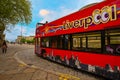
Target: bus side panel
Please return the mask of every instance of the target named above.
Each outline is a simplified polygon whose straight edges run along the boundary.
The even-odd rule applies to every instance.
[[[63,61],[64,59],[64,57],[67,56],[68,61],[70,59],[72,55],[75,57],[79,56],[78,57],[78,58],[81,63],[88,64],[95,66],[105,67],[106,64],[110,64],[112,66],[110,67],[119,66],[120,68],[120,62],[119,64],[120,58],[119,56],[115,56],[103,54],[94,53],[84,52],[79,52],[67,50],[60,50],[47,48],[46,49],[47,54],[50,54],[48,55],[53,54],[51,55],[55,57],[56,56],[60,56]]]

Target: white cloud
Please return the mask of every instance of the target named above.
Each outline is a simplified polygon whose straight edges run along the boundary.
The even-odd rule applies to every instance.
[[[12,41],[16,41],[14,40],[18,37],[17,36],[21,34],[21,27],[16,25],[14,28],[13,27],[9,33],[9,31],[5,31],[6,37],[7,40]]]
[[[50,12],[49,11],[45,9],[41,9],[39,12],[39,15],[43,17],[49,14]]]
[[[57,19],[67,15],[74,12],[75,10],[76,12],[76,9],[72,10],[73,9],[68,9],[64,7],[61,7],[59,11],[57,11],[49,10],[49,14],[44,15],[43,19],[39,22],[44,23],[47,21],[50,22]]]
[[[26,33],[26,28],[25,27],[21,27],[21,33],[24,33],[22,34]]]
[[[85,0],[83,1],[78,1],[76,5],[78,6],[74,9],[72,8],[67,8],[63,6],[62,6],[58,8],[59,10],[60,11],[56,10],[58,11],[48,10],[44,9],[40,10],[39,15],[40,13],[40,17],[41,15],[43,19],[39,22],[45,23],[46,21],[50,22],[57,19],[72,13],[87,5],[93,3],[100,2],[104,0]]]

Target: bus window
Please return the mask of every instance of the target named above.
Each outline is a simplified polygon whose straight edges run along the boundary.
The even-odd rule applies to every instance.
[[[101,33],[99,32],[89,32],[91,33],[86,33],[82,34],[84,33],[77,34],[73,34],[72,37],[73,41],[73,45],[72,49],[75,50],[88,51],[97,52],[101,52]]]
[[[73,38],[73,47],[75,48],[79,48],[80,46],[80,38],[79,37],[77,38]]]
[[[94,32],[92,33],[87,35],[88,39],[88,47],[91,48],[101,48],[101,43],[100,45],[101,41],[101,36],[100,32]],[[97,44],[97,45],[96,46],[96,44]],[[93,45],[93,46],[92,47],[92,45]]]
[[[39,44],[38,43],[38,38],[35,38],[35,45]]]
[[[35,38],[35,43],[36,53],[39,53],[40,49],[39,51],[40,47],[40,38]]]
[[[55,35],[54,37],[50,37],[50,47],[53,48],[57,48],[57,37]]]
[[[50,48],[54,48],[63,49],[70,49],[70,35],[63,35],[59,36],[49,37],[50,42],[49,40],[49,42]]]
[[[40,38],[35,38],[35,44],[36,46],[40,45]]]
[[[49,38],[42,38],[41,41],[41,46],[44,47],[49,47]]]
[[[86,48],[87,43],[86,40],[87,42],[86,38],[87,39],[85,35],[83,34],[73,34],[72,37],[73,41],[73,45],[72,49],[75,50],[80,50],[84,51]]]
[[[84,46],[84,42],[81,41],[85,41],[82,39],[84,39],[82,35],[81,37],[81,34],[74,34],[72,35],[72,39],[73,43],[72,41],[73,44],[72,49],[75,50],[82,50],[80,49]],[[83,45],[82,46],[82,44],[83,44]],[[85,45],[86,45],[86,44],[85,43]]]
[[[99,32],[94,32],[85,36],[89,37],[88,38],[87,41],[88,39],[87,43],[88,41],[88,51],[101,52],[101,33]]]
[[[105,41],[106,47],[106,51],[107,53],[116,54],[120,54],[120,29],[117,29],[113,30],[107,30],[106,33]]]
[[[84,48],[86,48],[86,42],[87,44],[86,39],[86,37],[83,37],[82,40],[82,48],[86,49]]]
[[[63,35],[59,36],[57,38],[57,48],[62,49],[64,44],[63,41]]]
[[[70,35],[64,35],[64,49],[70,49]]]

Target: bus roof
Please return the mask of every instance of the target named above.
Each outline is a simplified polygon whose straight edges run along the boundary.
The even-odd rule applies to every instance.
[[[42,37],[49,36],[59,35],[66,34],[70,34],[80,32],[92,31],[97,30],[101,30],[108,27],[112,26],[116,26],[120,25],[120,0],[108,0],[98,3],[94,3],[90,5],[84,7],[76,12],[73,13],[63,17],[51,22],[46,24],[42,26],[37,28],[36,31],[36,35],[40,34],[38,35]],[[98,18],[104,18],[102,19],[95,20]],[[95,15],[101,15],[99,16],[95,17],[97,16]],[[105,14],[105,16],[101,16],[103,15]],[[98,21],[100,22],[97,22]],[[92,27],[93,26],[95,27]]]

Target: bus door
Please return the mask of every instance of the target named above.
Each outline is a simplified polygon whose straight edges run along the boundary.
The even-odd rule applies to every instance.
[[[36,38],[35,41],[35,52],[36,54],[40,54],[40,38]]]

